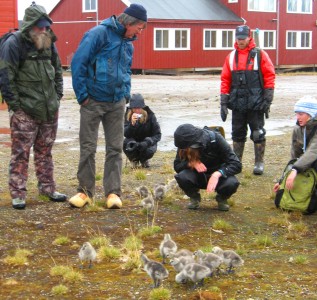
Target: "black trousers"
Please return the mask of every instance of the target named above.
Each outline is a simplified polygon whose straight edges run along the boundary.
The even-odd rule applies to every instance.
[[[263,111],[254,111],[240,112],[236,110],[232,110],[232,140],[235,142],[246,142],[246,140],[248,129],[248,124],[251,132],[250,139],[255,143],[260,143],[265,141],[265,136],[266,132],[264,128],[265,122],[264,115]]]
[[[200,199],[199,189],[206,189],[211,174],[199,173],[196,170],[186,169],[175,175],[175,178],[179,186],[184,192],[188,197],[195,199]],[[240,184],[238,180],[235,176],[229,176],[226,178],[220,177],[216,188],[216,192],[220,195],[228,198],[237,191],[239,184]]]
[[[129,139],[125,138],[123,144],[123,150],[126,156],[128,157],[129,161],[139,161],[142,163],[149,159],[151,159],[154,155],[157,150],[157,144],[150,146],[143,150],[141,150],[137,147],[132,151],[127,151],[127,144],[132,141],[136,141],[134,139],[130,138]]]

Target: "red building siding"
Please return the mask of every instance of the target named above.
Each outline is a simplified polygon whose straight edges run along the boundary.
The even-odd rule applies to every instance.
[[[233,29],[240,24],[232,22],[200,22],[173,20],[149,20],[146,28],[134,43],[135,50],[132,68],[137,69],[167,69],[190,68],[221,68],[226,56],[231,50],[203,50],[203,35],[204,29]],[[316,2],[312,0],[313,14],[287,14],[287,0],[279,1],[279,11],[273,13],[248,11],[248,0],[240,0],[236,3],[228,3],[228,0],[219,0],[238,16],[246,20],[246,24],[253,30],[257,28],[264,31],[269,30],[276,31],[276,49],[270,49],[266,50],[276,66],[309,65],[317,64],[317,40],[316,23],[317,17]],[[82,13],[82,1],[76,0],[61,0],[50,14],[54,22],[53,28],[58,38],[57,46],[62,60],[63,65],[69,65],[72,55],[76,50],[83,35],[86,31],[102,20],[112,15],[119,15],[126,7],[121,0],[99,0],[99,13]],[[154,28],[190,28],[190,50],[154,50]],[[312,31],[312,49],[286,49],[286,30]]]
[[[1,9],[0,12],[0,35],[2,35],[7,32],[16,28],[18,28],[18,23],[17,4],[17,0],[0,0]]]

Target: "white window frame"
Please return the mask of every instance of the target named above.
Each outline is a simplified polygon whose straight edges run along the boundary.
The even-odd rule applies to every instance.
[[[87,1],[90,1],[90,5],[91,7],[91,2],[95,2],[95,4],[96,8],[94,9],[87,9],[86,6],[86,2],[87,0],[82,0],[82,11],[85,12],[96,12],[98,8],[97,5],[98,7],[98,0],[89,0]]]
[[[228,3],[238,3],[238,0],[228,0]]]
[[[214,29],[206,28],[204,29],[203,30],[203,50],[227,50],[234,49],[235,37],[235,30],[229,29]],[[216,40],[216,45],[215,47],[209,46],[211,47],[206,47],[206,33],[207,31],[216,33],[216,37],[215,42]],[[232,46],[228,47],[223,47],[223,33],[225,32],[231,32],[232,34],[232,42],[231,40]]]
[[[248,11],[266,12],[276,12],[276,1],[280,1],[278,0],[248,0]],[[271,10],[266,10],[265,8],[268,2],[270,2],[273,1],[273,7],[275,7]],[[250,6],[253,4],[253,7]]]
[[[276,31],[274,30],[262,30],[262,28],[259,32],[259,39],[260,45],[256,45],[258,46],[262,49],[276,49]],[[273,33],[273,36],[272,41],[273,41],[273,45],[270,47],[264,44],[265,40],[265,33]],[[253,39],[255,35],[255,29],[252,33]]]
[[[293,50],[297,50],[312,49],[312,31],[300,31],[288,30],[290,31],[286,31],[286,49]],[[297,34],[296,35],[296,45],[291,47],[289,46],[288,45],[288,37],[289,33]],[[307,47],[303,47],[301,46],[302,38],[302,33],[308,33],[309,35],[309,46]]]
[[[287,13],[305,14],[312,14],[312,4],[313,6],[312,0],[291,0],[287,0]],[[309,1],[310,3],[310,10],[309,12],[305,12],[301,11],[301,9],[303,1]],[[296,8],[296,9],[291,11],[290,9],[289,11],[289,5],[290,1],[291,1],[295,4]]]
[[[154,30],[153,49],[157,51],[171,51],[169,50],[177,51],[190,50],[190,28],[154,28]],[[163,48],[164,47],[156,47],[156,42],[157,32],[159,31],[167,31],[168,33],[168,39],[167,43],[168,43],[167,47]],[[176,47],[176,33],[179,31],[185,32],[187,41],[187,45],[184,47]]]

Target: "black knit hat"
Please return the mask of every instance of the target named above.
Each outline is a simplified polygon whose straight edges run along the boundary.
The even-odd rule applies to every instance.
[[[138,93],[137,94],[133,94],[131,97],[130,101],[129,108],[144,108],[145,106],[144,99],[142,95]]]
[[[142,5],[138,4],[132,4],[124,10],[124,13],[136,18],[145,22],[147,22],[147,12],[145,8]]]
[[[199,148],[203,146],[203,130],[194,126],[191,124],[183,124],[178,127],[174,133],[174,142],[175,146],[181,149],[192,148]]]

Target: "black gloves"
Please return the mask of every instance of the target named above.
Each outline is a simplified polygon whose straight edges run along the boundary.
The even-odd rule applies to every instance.
[[[263,102],[261,108],[261,109],[265,114],[266,119],[268,119],[269,118],[270,106],[273,100],[274,94],[274,89],[270,88],[266,88],[268,89],[264,89],[263,98]]]
[[[142,151],[146,150],[148,146],[148,143],[145,141],[143,141],[139,143],[139,150]]]
[[[152,138],[151,137],[147,137],[143,140],[147,142],[147,144],[149,147],[153,145],[154,143]]]
[[[222,121],[225,122],[227,118],[228,112],[229,95],[227,94],[221,94],[220,97],[220,102],[221,106],[220,113]]]
[[[126,151],[129,152],[133,152],[139,145],[139,143],[133,140],[129,142],[128,142],[126,147]]]

